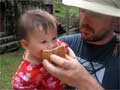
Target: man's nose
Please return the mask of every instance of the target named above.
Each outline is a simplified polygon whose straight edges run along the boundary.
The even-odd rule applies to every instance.
[[[86,14],[82,14],[81,16],[80,14],[80,24],[87,24],[89,22],[88,18]]]
[[[83,22],[87,22],[88,20],[88,18],[86,14],[84,13],[80,15],[80,20]]]

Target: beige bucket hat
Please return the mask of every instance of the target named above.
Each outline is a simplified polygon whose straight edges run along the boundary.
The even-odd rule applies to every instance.
[[[119,17],[120,17],[120,0],[62,0],[62,3],[66,5],[73,6],[88,10],[99,13],[112,16]]]

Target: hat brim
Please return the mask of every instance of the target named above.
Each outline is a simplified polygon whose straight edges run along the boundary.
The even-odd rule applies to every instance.
[[[62,0],[62,3],[69,6],[73,6],[88,10],[102,14],[103,14],[116,17],[120,17],[120,9],[118,8],[119,9],[106,5],[99,4],[97,3],[91,2],[80,0]]]

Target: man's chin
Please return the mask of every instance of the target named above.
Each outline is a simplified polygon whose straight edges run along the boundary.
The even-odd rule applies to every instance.
[[[90,38],[84,35],[81,35],[81,39],[85,41],[90,41]]]
[[[92,39],[94,38],[86,37],[82,37],[81,35],[81,39],[85,41],[86,42],[95,42],[97,40]]]

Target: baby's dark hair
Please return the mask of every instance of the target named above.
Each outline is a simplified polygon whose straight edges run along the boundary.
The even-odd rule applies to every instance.
[[[28,34],[29,34],[33,31],[38,29],[38,28],[46,31],[44,32],[46,32],[50,29],[56,29],[57,31],[56,20],[54,17],[55,16],[53,16],[46,11],[39,9],[31,9],[33,10],[28,10],[23,13],[20,17],[19,19],[17,32],[20,37],[20,39],[24,39],[28,38]]]

